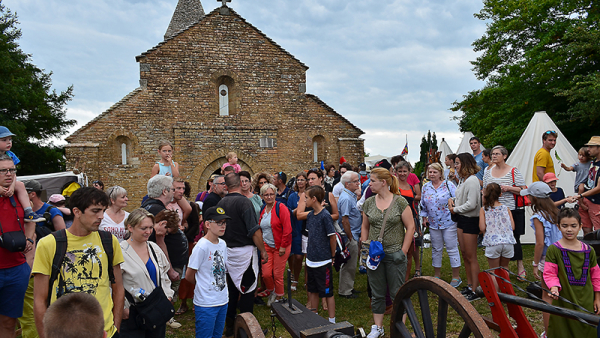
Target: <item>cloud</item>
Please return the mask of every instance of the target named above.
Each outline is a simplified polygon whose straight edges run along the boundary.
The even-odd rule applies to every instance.
[[[411,161],[417,160],[420,138],[429,130],[436,131],[439,140],[444,136],[452,148],[457,148],[461,136],[448,108],[470,90],[483,86],[473,75],[469,61],[477,57],[470,44],[485,32],[485,23],[474,18],[473,13],[478,12],[482,5],[480,0],[434,0],[426,1],[404,0],[382,1],[312,0],[248,1],[235,0],[227,5],[308,66],[307,77],[307,91],[318,96],[364,131],[365,147],[373,154],[393,155],[402,149],[408,134]],[[73,84],[75,97],[68,107],[67,115],[83,125],[138,86],[139,66],[135,61],[136,56],[161,42],[178,0],[4,0],[3,4],[19,14],[23,35],[20,43],[23,50],[32,54],[33,63],[53,73],[53,87],[61,91]],[[214,0],[201,2],[207,14],[221,5]]]

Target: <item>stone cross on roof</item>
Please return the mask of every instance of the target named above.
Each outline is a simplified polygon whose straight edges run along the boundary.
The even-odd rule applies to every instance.
[[[231,2],[231,0],[217,0],[217,2],[222,2],[222,7],[227,7],[226,3],[229,2]]]

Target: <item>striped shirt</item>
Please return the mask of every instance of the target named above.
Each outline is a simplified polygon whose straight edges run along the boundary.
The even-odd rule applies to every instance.
[[[514,168],[514,185],[513,183],[512,172],[512,168],[508,173],[502,177],[498,178],[492,176],[492,170],[486,171],[483,181],[483,186],[484,188],[491,183],[496,183],[500,185],[513,186],[513,185],[520,186],[524,186],[525,182],[523,176],[517,168]],[[507,207],[511,210],[515,210],[515,194],[508,192],[503,192],[499,199],[499,202]]]

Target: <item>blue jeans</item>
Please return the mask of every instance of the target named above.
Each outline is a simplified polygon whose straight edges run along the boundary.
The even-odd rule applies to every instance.
[[[196,338],[222,338],[223,333],[228,304],[214,307],[205,307],[195,306],[195,316]]]

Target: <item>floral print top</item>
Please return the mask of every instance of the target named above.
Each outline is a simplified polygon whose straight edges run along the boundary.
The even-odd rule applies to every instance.
[[[455,197],[456,186],[450,181],[444,180],[436,190],[431,181],[425,184],[422,190],[420,205],[421,207],[420,216],[428,218],[429,226],[433,229],[440,230],[447,229],[451,227],[456,227],[456,223],[451,220],[451,214],[448,208],[448,199],[454,197]]]
[[[510,211],[507,206],[504,205],[494,206],[495,207],[484,208],[486,228],[482,243],[485,247],[505,244],[516,244],[510,219]]]

